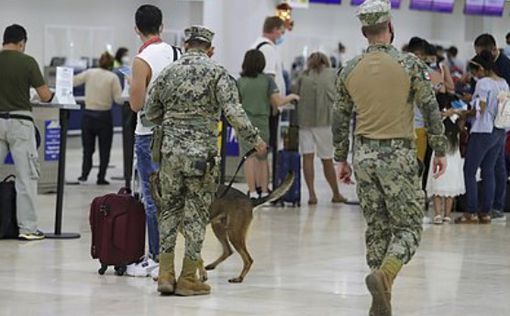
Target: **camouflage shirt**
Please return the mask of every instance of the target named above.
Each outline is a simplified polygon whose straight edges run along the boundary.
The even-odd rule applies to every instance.
[[[147,119],[158,125],[162,125],[164,135],[161,153],[175,153],[198,157],[217,155],[218,124],[222,110],[230,124],[234,127],[239,136],[254,146],[262,142],[257,129],[251,123],[242,108],[235,80],[231,78],[226,69],[212,61],[203,51],[191,49],[178,60],[163,70],[157,79],[149,93],[149,99],[145,106]]]
[[[346,161],[349,149],[349,129],[353,111],[356,112],[356,106],[353,101],[346,86],[346,82],[349,75],[366,55],[371,52],[384,52],[399,63],[410,77],[410,89],[407,104],[413,108],[415,103],[423,115],[428,134],[429,143],[438,157],[444,156],[446,148],[447,141],[444,135],[444,128],[436,99],[427,69],[426,65],[414,55],[401,52],[391,45],[372,45],[367,48],[365,53],[349,61],[339,74],[336,81],[337,94],[334,106],[333,117],[333,138],[335,149],[335,161]],[[388,111],[393,110],[389,107]]]

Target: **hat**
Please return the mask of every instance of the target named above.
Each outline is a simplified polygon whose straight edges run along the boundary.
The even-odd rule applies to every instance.
[[[184,30],[186,31],[185,32],[185,42],[187,42],[194,39],[194,40],[198,40],[206,42],[211,43],[213,39],[215,33],[207,28],[203,26],[198,25],[194,25]]]
[[[385,22],[391,20],[391,4],[389,0],[367,0],[362,4],[361,4],[357,13],[357,16],[360,20],[363,26],[369,26]]]

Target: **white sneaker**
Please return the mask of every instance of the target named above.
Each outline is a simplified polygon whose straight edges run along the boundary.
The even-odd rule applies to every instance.
[[[159,276],[159,266],[155,268],[151,271],[150,275],[151,277],[154,281],[157,281]]]
[[[150,276],[152,271],[160,265],[150,258],[148,259],[138,263],[134,263],[132,264],[127,266],[126,274],[129,276],[138,277],[146,277]]]

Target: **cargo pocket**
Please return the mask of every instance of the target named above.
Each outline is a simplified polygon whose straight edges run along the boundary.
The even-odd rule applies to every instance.
[[[30,179],[34,180],[38,180],[40,176],[40,166],[38,156],[37,154],[29,153],[28,154],[28,159],[29,173]]]

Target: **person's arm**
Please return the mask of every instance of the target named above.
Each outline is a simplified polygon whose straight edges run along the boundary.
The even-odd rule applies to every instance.
[[[351,180],[352,170],[347,160],[350,143],[349,138],[350,128],[350,124],[354,107],[354,103],[348,91],[344,81],[344,73],[342,72],[336,80],[336,94],[332,114],[332,122],[333,144],[335,149],[334,156],[335,161],[341,162],[338,168],[338,178],[344,183],[352,183]]]
[[[29,82],[31,87],[35,88],[38,95],[42,102],[49,102],[53,99],[54,93],[51,92],[44,80],[41,72],[37,63],[32,57],[30,60],[30,75]]]
[[[257,128],[252,125],[241,105],[239,98],[239,94],[235,80],[229,76],[227,72],[225,71],[216,84],[216,97],[218,102],[222,108],[225,116],[228,121],[236,131],[241,138],[252,145],[260,153],[264,153],[267,146],[260,136]]]
[[[145,112],[145,117],[151,122],[157,125],[161,125],[163,121],[164,108],[162,103],[160,99],[160,91],[163,91],[165,88],[165,81],[162,73],[156,80],[150,90],[148,98],[144,108]]]
[[[445,172],[447,164],[445,155],[446,153],[447,139],[444,133],[444,127],[438,105],[429,75],[426,71],[426,66],[417,59],[412,70],[411,85],[412,92],[414,96],[414,101],[423,116],[425,122],[425,126],[427,131],[428,141],[435,153],[435,157],[432,166],[433,173],[435,178],[439,177]]]
[[[293,101],[299,101],[299,96],[295,94],[290,94],[284,97],[278,92],[272,94],[270,100],[271,100],[271,104],[275,107],[280,107],[287,104],[291,103]]]
[[[130,86],[130,104],[131,110],[135,112],[139,112],[143,108],[145,100],[147,87],[152,75],[151,70],[149,66],[146,62],[139,58],[135,58],[132,68],[132,76]]]
[[[444,82],[446,90],[446,92],[453,94],[455,93],[455,86],[451,73],[449,66],[445,63],[443,63],[443,70]]]
[[[115,103],[120,104],[122,104],[123,101],[122,96],[122,89],[120,81],[117,75],[114,76],[116,77],[112,77],[111,92],[112,90],[112,97]]]
[[[73,77],[73,85],[74,87],[82,85],[86,83],[88,74],[90,72],[87,70],[84,71],[78,74]]]

